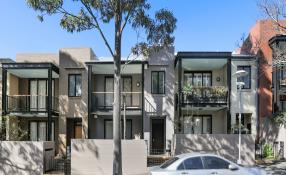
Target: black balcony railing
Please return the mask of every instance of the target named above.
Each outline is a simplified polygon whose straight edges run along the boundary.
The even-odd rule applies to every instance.
[[[6,111],[9,112],[47,112],[48,96],[34,95],[10,95],[12,96],[7,96],[6,104],[7,108]],[[58,112],[58,108],[59,104],[58,98],[53,96],[52,99],[52,111],[57,112]]]
[[[228,101],[228,91],[226,87],[218,86],[213,86],[211,87],[194,87],[188,92],[182,92],[181,94],[182,100],[182,104],[188,105],[189,104],[199,105],[200,104],[224,104],[226,105]]]
[[[112,109],[112,106],[114,98],[114,93],[112,92],[92,92],[92,111],[103,110],[107,110]],[[124,104],[125,104],[126,111],[127,110],[138,110],[142,109],[142,93],[140,92],[121,92],[121,106],[123,110]]]

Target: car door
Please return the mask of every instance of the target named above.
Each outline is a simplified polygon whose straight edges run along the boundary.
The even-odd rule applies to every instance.
[[[214,156],[203,156],[202,158],[204,167],[207,172],[207,175],[238,175],[241,173],[237,170],[230,170],[229,168],[230,162],[227,161],[218,157]]]
[[[177,174],[180,175],[207,175],[203,167],[203,164],[200,156],[196,156],[198,157],[191,157],[184,160],[177,168]]]

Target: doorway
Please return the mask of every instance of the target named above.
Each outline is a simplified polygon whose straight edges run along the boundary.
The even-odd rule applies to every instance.
[[[151,145],[150,154],[157,155],[166,153],[165,152],[165,118],[161,118],[155,117],[157,118],[151,118]]]
[[[66,130],[67,136],[67,146],[70,146],[71,144],[71,139],[81,139],[82,137],[82,122],[81,118],[68,118],[67,121],[67,132]]]

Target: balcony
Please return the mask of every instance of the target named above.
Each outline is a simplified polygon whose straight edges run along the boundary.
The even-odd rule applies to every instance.
[[[197,106],[204,105],[227,105],[228,99],[228,91],[226,87],[222,86],[212,86],[210,87],[194,87],[190,88],[187,92],[186,90],[182,92],[181,96],[182,98],[182,102],[180,102],[184,105],[193,105]]]
[[[92,112],[105,111],[112,111],[113,98],[114,94],[113,92],[92,92]],[[121,92],[121,107],[123,111],[124,109],[124,103],[126,111],[141,111],[142,107],[142,93],[140,92]]]
[[[34,95],[7,95],[6,100],[7,107],[6,111],[9,113],[31,113],[35,112],[38,113],[43,112],[43,113],[47,112],[48,96]],[[59,102],[58,97],[53,96],[52,99],[52,110],[53,112],[57,112],[59,111],[58,106],[59,106]]]

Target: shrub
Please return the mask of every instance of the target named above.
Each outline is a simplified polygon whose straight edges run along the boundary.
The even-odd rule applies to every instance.
[[[268,158],[274,157],[273,156],[273,147],[269,144],[264,144],[263,147],[263,157]]]

